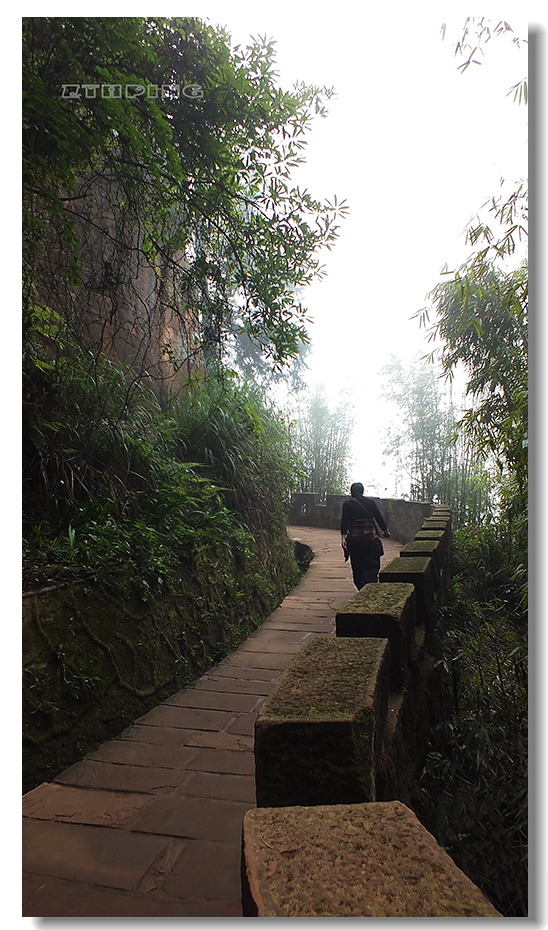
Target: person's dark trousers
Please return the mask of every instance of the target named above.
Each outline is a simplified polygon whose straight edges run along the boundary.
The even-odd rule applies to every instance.
[[[359,545],[354,544],[349,546],[351,564],[354,583],[359,591],[365,584],[377,582],[380,569],[380,558],[378,554],[373,553]]]

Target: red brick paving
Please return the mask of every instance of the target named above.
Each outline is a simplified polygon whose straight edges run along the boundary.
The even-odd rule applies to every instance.
[[[241,917],[240,888],[241,829],[244,812],[255,806],[253,741],[254,723],[259,706],[298,650],[315,635],[334,635],[335,612],[355,593],[349,564],[343,561],[338,531],[293,526],[289,532],[314,548],[315,558],[300,584],[242,647],[196,682],[139,719],[116,739],[111,740],[48,783],[38,787],[23,797],[23,917]],[[386,540],[383,564],[399,554],[399,544]]]

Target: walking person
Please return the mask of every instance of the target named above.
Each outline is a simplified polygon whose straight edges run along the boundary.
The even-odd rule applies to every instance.
[[[359,591],[366,583],[377,583],[380,569],[380,562],[384,549],[377,528],[377,523],[386,539],[390,537],[387,525],[375,501],[371,498],[364,497],[364,487],[361,482],[352,483],[350,490],[351,499],[344,502],[342,510],[341,527],[341,542],[346,558],[350,557],[354,583]]]

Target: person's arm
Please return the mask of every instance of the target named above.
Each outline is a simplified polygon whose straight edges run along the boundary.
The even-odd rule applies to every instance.
[[[375,501],[371,499],[371,503],[374,509],[374,517],[376,521],[380,527],[383,531],[383,535],[385,538],[389,538],[390,534],[385,520],[380,511]]]
[[[341,525],[340,529],[341,535],[341,544],[344,550],[346,548],[346,536],[348,532],[349,526],[349,521],[348,508],[345,501],[342,508]]]

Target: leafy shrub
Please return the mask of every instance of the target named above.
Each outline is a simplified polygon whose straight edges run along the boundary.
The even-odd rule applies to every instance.
[[[55,315],[36,314],[34,351],[28,352],[25,365],[24,534],[24,578],[26,587],[102,573],[122,567],[135,583],[154,587],[169,582],[183,559],[196,560],[217,549],[236,559],[254,551],[267,576],[279,570],[289,578],[296,568],[285,530],[291,470],[282,418],[256,389],[237,385],[234,379],[211,379],[163,411],[150,388],[104,358],[98,359],[67,340]],[[53,328],[60,353],[48,355],[47,344]]]
[[[455,860],[505,916],[527,916],[527,639],[523,610],[523,580],[508,557],[509,550],[518,559],[523,542],[510,539],[508,528],[500,525],[457,531],[453,557],[453,592],[446,611],[445,664],[451,668],[456,713],[434,735],[420,780],[421,791],[417,801],[417,813]]]

